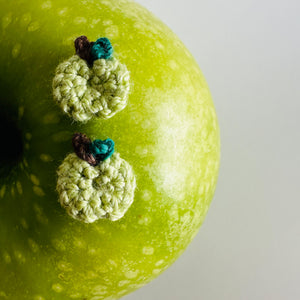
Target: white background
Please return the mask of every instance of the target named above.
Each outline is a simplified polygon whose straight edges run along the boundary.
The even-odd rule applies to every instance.
[[[300,132],[300,0],[139,0],[138,2],[144,5],[167,24],[180,37],[199,63],[209,85],[215,104],[221,130],[221,169],[216,193],[206,219],[197,236],[179,260],[154,281],[129,296],[125,296],[123,300],[255,300],[300,299]]]

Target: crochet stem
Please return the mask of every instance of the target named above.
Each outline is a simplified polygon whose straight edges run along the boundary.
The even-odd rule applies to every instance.
[[[73,136],[72,140],[72,144],[75,152],[78,157],[86,161],[92,166],[96,166],[98,163],[96,159],[89,150],[90,148],[91,140],[85,135],[81,133],[75,133]]]
[[[92,142],[87,136],[81,133],[74,133],[72,140],[73,147],[75,152],[78,157],[84,160],[93,166],[97,166],[100,162],[105,160],[110,157],[114,152],[114,144],[113,140],[109,139],[104,140],[104,141],[97,139]]]
[[[93,60],[94,60],[91,54],[91,49],[94,42],[89,42],[88,38],[85,36],[83,35],[77,38],[76,39],[74,43],[75,45],[76,54],[82,59],[86,60],[87,62],[90,66],[93,64]]]
[[[109,39],[105,38],[98,38],[96,42],[89,42],[88,38],[83,35],[75,39],[75,43],[74,41],[76,53],[80,58],[84,59],[88,63],[90,67],[92,66],[94,61],[98,59],[107,59],[111,57],[113,52],[113,49]]]

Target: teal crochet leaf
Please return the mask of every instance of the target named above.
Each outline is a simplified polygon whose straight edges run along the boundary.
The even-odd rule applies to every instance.
[[[103,140],[104,141],[97,139],[91,143],[89,147],[90,153],[94,156],[97,161],[103,161],[110,157],[114,152],[114,144],[113,140],[109,139]]]
[[[108,59],[112,56],[113,50],[112,46],[108,38],[98,38],[96,42],[92,43],[91,51],[91,55],[93,59],[93,60],[102,59]]]

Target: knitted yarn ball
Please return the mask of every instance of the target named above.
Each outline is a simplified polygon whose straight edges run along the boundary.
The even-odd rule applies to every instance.
[[[99,59],[95,60],[91,69],[85,60],[80,58],[78,55],[74,55],[67,60],[59,64],[56,69],[56,73],[52,83],[53,93],[54,99],[65,113],[77,121],[85,122],[94,117],[98,117],[103,119],[107,119],[113,116],[126,107],[130,86],[130,75],[125,65],[120,63],[117,58],[113,57],[109,59]]]
[[[108,219],[115,221],[122,218],[132,203],[134,198],[134,192],[136,185],[136,180],[131,165],[121,158],[119,153],[115,152],[112,156],[95,167],[90,165],[89,163],[81,159],[74,153],[68,154],[58,169],[57,190],[59,194],[59,201],[62,207],[64,207],[69,215],[76,219],[87,223],[91,223],[99,219]]]

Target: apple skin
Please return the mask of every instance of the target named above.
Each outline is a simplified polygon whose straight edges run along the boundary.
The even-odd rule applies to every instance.
[[[125,0],[92,0],[12,1],[0,0],[0,42],[1,46],[0,69],[1,103],[21,132],[24,151],[21,159],[16,166],[0,179],[0,299],[29,299],[33,300],[64,299],[117,299],[149,282],[170,266],[183,251],[195,236],[206,214],[215,189],[219,165],[219,128],[212,100],[205,80],[194,59],[174,33],[148,11],[136,3]],[[56,170],[66,155],[72,151],[71,138],[74,132],[82,132],[93,138],[104,139],[109,137],[114,140],[116,150],[133,168],[136,175],[137,185],[134,202],[123,218],[117,221],[99,220],[91,224],[86,224],[69,217],[59,203],[55,188],[57,179]],[[74,54],[74,39],[84,34],[92,41],[104,36],[110,39],[116,55],[122,63],[126,64],[131,76],[131,90],[126,108],[108,120],[94,119],[86,123],[76,122],[62,113],[53,100],[51,84],[57,65]],[[0,129],[10,135],[10,125]]]

